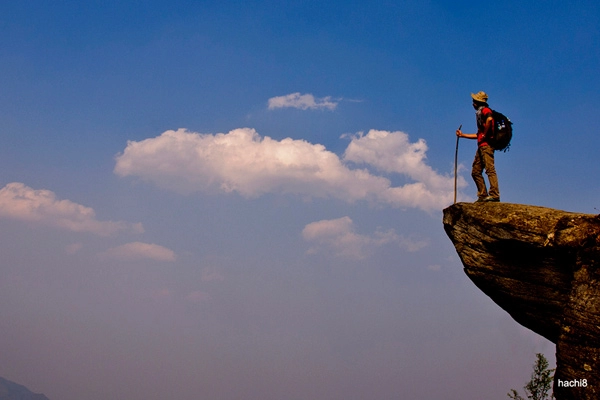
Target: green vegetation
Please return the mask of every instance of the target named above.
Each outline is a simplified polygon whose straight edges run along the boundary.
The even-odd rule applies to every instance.
[[[532,374],[531,379],[524,387],[525,392],[527,399],[534,400],[543,400],[554,399],[552,392],[548,398],[548,392],[551,390],[554,376],[554,369],[548,369],[549,364],[543,354],[537,352],[536,357],[536,361],[534,365],[534,370]],[[511,391],[507,394],[509,398],[516,400],[525,400],[515,389],[511,389]]]

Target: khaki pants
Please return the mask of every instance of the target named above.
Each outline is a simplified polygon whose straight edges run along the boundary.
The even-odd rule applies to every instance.
[[[488,196],[499,199],[500,195],[494,162],[494,150],[489,146],[486,145],[478,148],[472,166],[472,176],[477,188],[477,195],[480,200]],[[489,181],[490,187],[489,194],[486,188],[486,184],[483,175],[484,169]]]

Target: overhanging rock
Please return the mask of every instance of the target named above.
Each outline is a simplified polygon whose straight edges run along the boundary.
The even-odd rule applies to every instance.
[[[554,392],[557,399],[600,399],[600,216],[567,212],[543,207],[503,203],[459,203],[444,209],[444,229],[453,243],[464,266],[465,273],[480,289],[522,325],[543,336],[557,345],[557,369],[555,373]]]

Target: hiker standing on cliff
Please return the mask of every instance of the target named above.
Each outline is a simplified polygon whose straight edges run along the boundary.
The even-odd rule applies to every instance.
[[[472,166],[472,176],[477,188],[478,202],[500,202],[500,196],[497,177],[494,162],[494,150],[489,142],[493,134],[494,124],[494,120],[492,116],[492,111],[487,104],[488,96],[485,92],[481,91],[476,94],[471,94],[473,101],[473,106],[476,111],[477,133],[471,134],[464,133],[459,129],[455,132],[458,137],[473,139],[477,139],[478,146]],[[489,180],[490,188],[488,193],[483,175],[484,169]]]

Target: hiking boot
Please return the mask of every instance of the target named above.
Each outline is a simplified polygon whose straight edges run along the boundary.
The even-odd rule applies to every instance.
[[[478,203],[476,202],[483,202],[487,201],[487,199],[486,201],[487,197],[480,197],[474,202]]]
[[[482,200],[485,202],[500,202],[500,199],[498,198],[493,197],[489,196]]]

